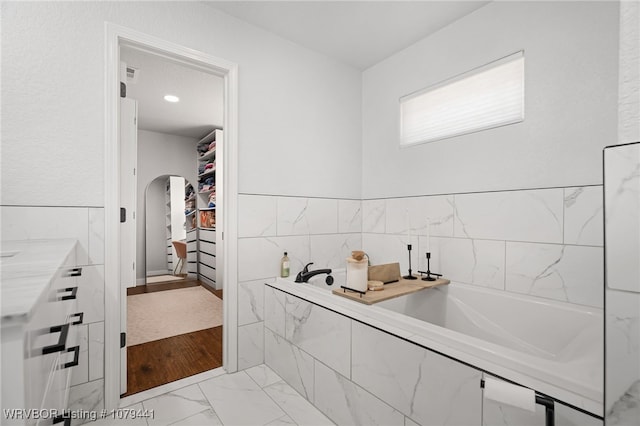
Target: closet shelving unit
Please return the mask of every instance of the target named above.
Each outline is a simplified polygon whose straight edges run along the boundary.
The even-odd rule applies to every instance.
[[[215,288],[219,288],[216,284],[216,199],[216,148],[222,144],[223,130],[215,129],[199,141],[197,145],[198,164],[197,213],[198,236],[198,276],[201,281]],[[205,166],[211,164],[205,171]],[[215,205],[210,207],[210,201]]]
[[[166,181],[165,194],[165,213],[166,235],[166,244],[167,266],[167,271],[173,271],[173,258],[172,241],[172,237],[171,196],[171,189],[170,180],[168,177]]]

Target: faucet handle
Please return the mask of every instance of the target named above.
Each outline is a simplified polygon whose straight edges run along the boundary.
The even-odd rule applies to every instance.
[[[313,263],[314,262],[309,262],[311,263],[306,264],[303,269],[302,272],[303,273],[308,273],[308,266],[312,265]]]

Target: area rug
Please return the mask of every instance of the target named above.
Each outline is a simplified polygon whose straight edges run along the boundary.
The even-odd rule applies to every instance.
[[[127,296],[127,346],[131,346],[178,335],[215,327],[222,325],[222,300],[201,286],[139,294]]]
[[[152,284],[166,282],[184,280],[185,278],[181,276],[167,275],[160,275],[156,276],[150,276],[146,278],[146,284]]]

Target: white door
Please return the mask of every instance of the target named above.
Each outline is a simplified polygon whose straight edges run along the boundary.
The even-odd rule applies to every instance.
[[[126,333],[127,315],[127,288],[136,286],[136,217],[137,183],[136,171],[137,161],[137,101],[121,97],[120,102],[120,136],[119,140],[120,156],[120,202],[121,212],[120,235],[120,289],[121,293],[120,328],[120,333]],[[121,345],[121,372],[120,385],[121,395],[127,391],[127,362],[126,345]]]

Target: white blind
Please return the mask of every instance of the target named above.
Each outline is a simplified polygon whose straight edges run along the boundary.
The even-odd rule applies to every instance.
[[[524,117],[524,56],[522,51],[464,74],[456,78],[407,96],[400,99],[401,132],[400,145],[404,146],[428,142],[522,121]]]

